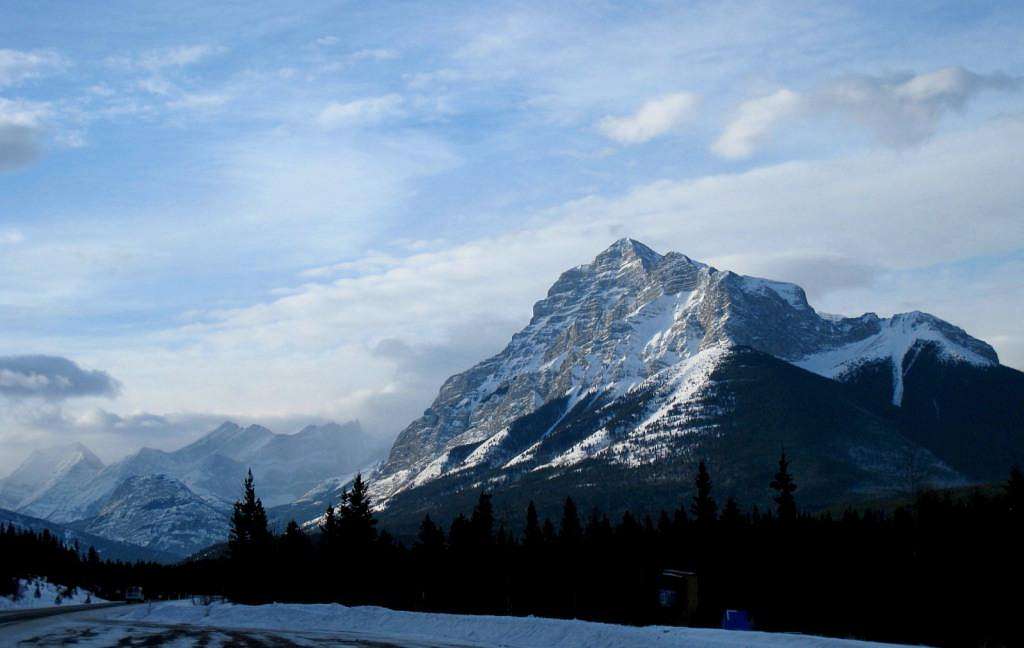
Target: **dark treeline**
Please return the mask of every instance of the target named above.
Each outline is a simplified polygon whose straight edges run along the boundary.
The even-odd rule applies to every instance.
[[[758,629],[935,645],[1020,646],[1024,639],[1017,616],[1024,565],[1020,549],[1024,527],[1024,478],[1016,468],[1002,487],[959,494],[922,492],[912,504],[890,512],[848,510],[839,514],[801,514],[797,486],[783,455],[771,484],[775,504],[771,510],[744,510],[734,499],[716,502],[712,476],[702,462],[694,479],[695,495],[657,516],[636,517],[628,512],[613,520],[598,510],[582,511],[567,497],[559,520],[540,518],[531,504],[519,520],[496,519],[491,494],[481,493],[474,509],[456,517],[446,529],[425,516],[412,546],[403,546],[377,525],[364,481],[358,477],[337,506],[328,509],[317,528],[303,529],[292,521],[282,534],[272,534],[250,473],[235,509],[227,552],[223,556],[169,566],[112,564],[36,535],[5,531],[1,549],[7,556],[12,546],[38,574],[104,592],[133,584],[144,585],[149,595],[180,592],[222,594],[242,603],[278,601],[374,604],[412,610],[567,617],[636,624],[677,623],[679,619],[658,608],[659,575],[667,568],[697,573],[699,601],[692,625],[718,626],[726,609],[747,610]]]
[[[720,504],[714,498],[712,477],[702,462],[694,481],[696,495],[673,510],[639,519],[628,512],[614,521],[598,510],[582,512],[567,497],[560,520],[540,519],[531,503],[519,521],[496,519],[491,494],[481,493],[474,509],[456,517],[446,530],[425,516],[415,542],[407,548],[376,527],[364,482],[358,477],[338,506],[327,509],[318,533],[308,534],[293,522],[278,538],[266,531],[266,517],[249,478],[245,497],[236,507],[230,557],[229,596],[240,601],[334,601],[433,611],[568,617],[637,624],[677,622],[657,607],[658,576],[668,567],[697,573],[700,601],[692,624],[717,627],[726,609],[747,609],[759,629],[945,645],[1015,645],[1022,637],[1016,617],[1023,572],[1020,548],[1024,526],[1024,479],[1016,468],[1000,492],[988,495],[979,490],[962,497],[923,491],[913,504],[892,512],[848,510],[841,514],[801,515],[797,506],[797,486],[783,454],[770,487],[774,493],[774,510],[744,510],[731,498]]]
[[[196,573],[212,571],[209,564],[187,564],[172,566],[141,562],[133,563],[103,560],[93,547],[83,549],[78,543],[68,544],[46,529],[38,532],[8,524],[0,526],[0,596],[35,596],[34,587],[29,587],[27,591],[18,591],[18,581],[42,578],[59,587],[62,593],[71,595],[80,588],[107,600],[122,599],[126,588],[133,585],[146,586],[154,592],[169,595],[191,591],[191,583],[198,580],[208,582],[214,580],[205,574],[197,578]]]

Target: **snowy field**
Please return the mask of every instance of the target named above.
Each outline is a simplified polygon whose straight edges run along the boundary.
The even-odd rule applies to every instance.
[[[162,624],[257,629],[358,633],[369,638],[419,645],[441,642],[451,645],[498,646],[513,648],[616,648],[686,646],[726,647],[791,646],[835,647],[876,646],[880,644],[795,635],[652,626],[641,628],[580,621],[537,618],[433,614],[395,611],[377,607],[347,607],[335,604],[313,605],[276,604],[260,606],[217,604],[205,607],[185,602],[173,602],[118,610],[110,616],[122,621],[158,622]]]
[[[642,628],[578,621],[523,617],[499,617],[401,612],[375,607],[347,607],[335,604],[315,605],[276,604],[260,606],[217,604],[202,606],[182,601],[144,604],[66,614],[37,620],[0,625],[0,645],[62,646],[71,645],[87,648],[102,646],[200,646],[211,648],[234,646],[343,646],[369,648],[544,648],[777,647],[786,646],[834,648],[876,647],[890,645],[801,635],[652,626]]]
[[[16,599],[0,596],[0,611],[14,610],[47,607],[58,605],[80,605],[88,603],[100,603],[105,601],[83,590],[78,589],[70,595],[61,588],[42,579],[36,580],[23,580],[19,580],[20,596]],[[35,596],[38,587],[39,597]]]

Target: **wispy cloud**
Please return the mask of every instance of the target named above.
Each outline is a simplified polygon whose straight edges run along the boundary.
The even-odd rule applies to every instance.
[[[397,94],[388,94],[383,96],[364,98],[342,103],[334,102],[327,105],[317,116],[317,122],[323,127],[331,129],[340,127],[379,123],[385,120],[403,116],[405,102],[402,96]]]
[[[0,49],[0,87],[13,85],[63,69],[68,64],[58,53],[48,50],[24,51],[9,49]]]
[[[946,67],[926,73],[883,77],[861,75],[844,77],[827,83],[810,93],[802,94],[784,88],[765,96],[747,100],[740,105],[724,131],[712,145],[712,150],[721,157],[744,158],[751,155],[787,122],[803,121],[833,115],[864,128],[878,141],[888,146],[903,147],[919,144],[934,134],[942,117],[949,112],[964,110],[969,102],[985,90],[1011,91],[1020,87],[1020,79],[1000,74],[978,74],[960,67]]]
[[[136,54],[107,57],[106,62],[112,67],[126,69],[139,69],[153,72],[170,68],[182,68],[197,64],[213,56],[227,51],[225,47],[206,44],[182,45],[143,52]]]
[[[721,135],[712,145],[712,149],[716,154],[729,158],[741,158],[750,156],[759,145],[770,135],[780,122],[791,117],[799,112],[802,106],[802,99],[800,95],[787,89],[782,89],[772,94],[743,102],[737,109],[734,117]]]
[[[691,119],[696,115],[699,98],[694,93],[676,93],[646,101],[635,113],[623,117],[607,116],[598,123],[599,130],[607,137],[621,144],[636,144],[646,142],[677,129],[680,125]]]

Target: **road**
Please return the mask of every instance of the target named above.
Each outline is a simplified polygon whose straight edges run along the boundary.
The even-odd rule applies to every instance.
[[[0,646],[19,646],[41,648],[72,646],[76,648],[145,648],[161,646],[215,648],[280,648],[305,647],[394,648],[461,648],[452,644],[382,638],[371,634],[306,631],[279,631],[260,629],[226,628],[151,623],[116,619],[109,613],[124,604],[108,604],[104,610],[93,606],[73,606],[20,611],[34,613],[29,617],[0,619]]]

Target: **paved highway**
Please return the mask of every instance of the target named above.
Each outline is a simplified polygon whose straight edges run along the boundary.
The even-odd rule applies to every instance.
[[[374,648],[460,648],[456,645],[437,642],[388,639],[356,633],[318,632],[311,629],[307,631],[281,631],[261,629],[219,628],[120,620],[112,617],[111,610],[127,605],[122,602],[82,606],[66,606],[7,612],[0,614],[0,646],[20,646],[36,648],[71,646],[78,648],[121,647],[194,646],[208,648],[262,648],[323,647]]]

